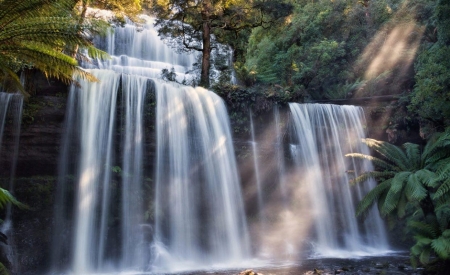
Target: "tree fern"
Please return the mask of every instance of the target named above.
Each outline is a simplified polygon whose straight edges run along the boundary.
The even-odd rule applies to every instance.
[[[405,217],[408,219],[407,226],[408,231],[414,235],[415,244],[411,248],[411,262],[415,267],[418,263],[427,264],[431,257],[437,256],[441,260],[450,260],[450,128],[443,133],[439,133],[432,136],[423,149],[417,144],[407,143],[400,147],[384,142],[366,138],[364,142],[383,157],[379,158],[357,153],[346,155],[349,157],[369,160],[373,162],[376,170],[363,172],[357,177],[351,180],[350,183],[360,183],[372,178],[378,181],[378,185],[366,194],[357,207],[356,215],[364,215],[373,203],[378,202],[379,211],[391,224],[395,222],[395,218],[401,218]]]
[[[445,132],[441,133],[437,133],[431,137],[429,141],[426,145],[422,154],[422,161],[427,165],[433,164],[437,162],[442,159],[446,158],[450,156],[450,131],[448,128]]]
[[[433,239],[431,243],[431,246],[437,255],[442,259],[449,259],[450,257],[450,237],[449,239],[450,230],[448,229],[438,238],[437,239]]]
[[[401,219],[401,218],[405,217],[406,213],[409,203],[409,202],[406,196],[405,195],[401,195],[396,207],[395,212],[396,216]]]
[[[366,214],[367,212],[374,203],[376,203],[381,194],[385,193],[390,187],[392,179],[390,179],[385,181],[378,185],[366,194],[362,200],[360,202],[357,207],[356,215],[360,216]]]
[[[68,83],[72,82],[73,76],[79,77],[93,81],[95,77],[79,67],[76,59],[63,53],[64,49],[74,44],[86,49],[86,53],[97,58],[106,58],[107,54],[94,48],[91,43],[84,34],[95,30],[96,24],[89,21],[80,25],[71,13],[74,7],[78,1],[70,0],[26,0],[22,1],[2,0],[0,4],[0,77],[10,79],[20,88],[20,83],[16,74],[21,69],[34,67],[42,71],[47,77],[54,77]]]
[[[402,146],[405,150],[406,156],[410,162],[410,164],[408,165],[412,166],[417,169],[418,168],[420,167],[420,159],[421,161],[420,154],[420,146],[417,144],[410,143],[406,143]]]
[[[407,181],[405,192],[405,194],[409,201],[420,201],[424,199],[427,195],[427,191],[422,182],[416,174],[417,173],[411,173],[408,178]]]
[[[371,178],[377,179],[382,178],[386,178],[391,177],[395,175],[395,172],[387,171],[369,171],[365,172],[353,179],[351,179],[349,183],[353,185],[356,184],[364,182]]]
[[[388,160],[390,161],[403,170],[408,170],[408,166],[409,161],[404,151],[400,148],[396,146],[386,142],[374,140],[375,139],[364,139],[363,142],[371,148],[378,152],[379,153]]]
[[[2,188],[0,188],[0,209],[4,208],[8,203],[11,203],[21,208],[28,208],[28,207],[20,202],[8,191]]]
[[[5,267],[3,263],[0,262],[0,275],[10,275],[10,273],[6,267]]]
[[[439,236],[440,232],[439,228],[437,228],[435,223],[428,223],[414,220],[410,220],[407,224],[412,230],[412,231],[416,233],[414,237],[419,239],[422,238],[436,239]]]
[[[386,169],[392,171],[401,171],[401,169],[394,165],[387,162],[383,160],[372,156],[359,153],[351,153],[344,156],[349,157],[355,158],[364,159],[368,160],[372,162],[375,167],[382,169]]]

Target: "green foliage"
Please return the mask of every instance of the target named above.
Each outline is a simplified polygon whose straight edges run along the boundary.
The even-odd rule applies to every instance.
[[[370,28],[375,29],[386,20],[389,16],[383,19],[379,18],[368,26],[366,15],[370,9],[370,14],[382,14],[374,11],[383,5],[380,1],[375,2],[368,8],[363,7],[359,1],[330,1],[321,0],[297,2],[294,5],[294,12],[283,25],[274,27],[268,30],[261,28],[255,29],[250,38],[246,63],[246,67],[255,72],[258,81],[265,83],[293,86],[308,90],[310,97],[314,99],[327,98],[347,98],[351,92],[362,84],[353,71],[352,65],[367,44],[367,34]],[[388,4],[384,3],[384,7]]]
[[[409,106],[409,111],[416,113],[421,118],[426,120],[435,121],[439,124],[448,125],[450,116],[450,77],[450,60],[443,56],[450,56],[450,46],[436,43],[430,47],[425,49],[420,53],[416,63],[416,73],[415,77],[416,83],[414,90],[410,97],[411,102]]]
[[[419,18],[425,26],[424,41],[421,46],[415,65],[415,84],[414,89],[409,95],[410,102],[408,106],[409,111],[417,116],[419,119],[431,122],[435,127],[450,126],[450,77],[450,60],[446,57],[450,55],[450,4],[447,0],[431,1],[421,0],[421,9],[418,10],[422,16]]]
[[[201,62],[200,85],[209,87],[210,83],[210,68],[213,61],[210,56],[213,48],[217,48],[218,43],[225,43],[230,42],[231,46],[238,47],[246,44],[245,40],[249,30],[258,26],[267,27],[278,19],[286,16],[291,12],[292,6],[279,1],[209,0],[202,1],[182,0],[153,0],[151,12],[158,17],[155,24],[158,28],[158,34],[169,45],[180,52],[196,51],[201,52],[202,58]]]
[[[10,275],[10,273],[6,267],[5,267],[3,263],[0,262],[0,275]]]
[[[93,7],[106,10],[109,10],[113,12],[115,17],[115,21],[121,23],[125,23],[125,17],[135,22],[140,22],[138,15],[142,12],[141,0],[82,0],[81,2],[85,3]],[[149,2],[144,0],[143,2]]]
[[[444,133],[434,134],[423,148],[416,144],[406,143],[401,147],[384,142],[371,139],[364,139],[365,143],[378,154],[381,158],[355,153],[347,155],[348,157],[371,160],[375,167],[375,171],[365,171],[351,182],[360,183],[372,178],[378,181],[378,185],[364,196],[357,208],[357,215],[364,215],[373,204],[377,203],[381,214],[392,221],[394,215],[399,218],[407,218],[407,230],[414,235],[415,244],[411,248],[411,262],[416,267],[418,263],[429,264],[431,257],[435,256],[442,260],[450,260],[450,131],[450,127]]]
[[[24,1],[2,0],[0,4],[0,80],[11,80],[14,84],[12,89],[19,89],[25,92],[16,74],[21,70],[34,67],[42,71],[46,77],[53,77],[68,83],[72,82],[73,75],[93,81],[97,79],[79,67],[75,58],[65,54],[63,50],[74,48],[76,45],[87,49],[90,55],[98,57],[106,57],[106,54],[94,48],[86,35],[95,30],[100,25],[91,20],[79,25],[71,13],[77,1],[71,0],[60,0],[56,1],[42,0],[28,0]],[[5,89],[10,87],[2,87]]]
[[[28,208],[28,207],[20,202],[8,191],[4,189],[0,188],[0,209],[4,208],[8,203],[10,203],[21,208]]]

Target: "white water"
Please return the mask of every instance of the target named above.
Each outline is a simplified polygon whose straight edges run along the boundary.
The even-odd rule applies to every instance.
[[[23,96],[20,94],[16,94],[0,92],[0,155],[4,164],[10,166],[9,181],[9,186],[1,186],[6,189],[11,193],[14,194],[14,182],[15,178],[17,161],[18,155],[22,116],[23,102]],[[13,246],[15,241],[16,241],[13,235],[13,223],[11,218],[12,212],[11,206],[9,203],[6,208],[6,212],[5,219],[1,222],[0,231],[8,237],[8,245],[1,243],[2,248],[13,269],[17,267],[16,261],[18,256],[14,254]],[[2,153],[4,131],[5,125],[10,119],[12,131],[11,132],[13,140],[12,146],[13,146],[12,154],[9,159],[3,160],[6,158]]]
[[[277,104],[274,108],[274,114],[275,128],[276,138],[275,149],[276,151],[277,163],[278,179],[283,200],[285,201],[288,197],[286,184],[285,177],[286,170],[285,163],[285,158],[283,144],[283,138],[281,130],[282,126],[280,120],[280,112]]]
[[[370,225],[360,228],[355,217],[355,206],[362,196],[376,185],[373,181],[362,185],[350,186],[347,170],[359,170],[351,160],[344,157],[346,153],[357,152],[369,154],[368,148],[360,141],[364,138],[363,123],[364,116],[361,107],[311,104],[301,104],[289,103],[292,114],[293,130],[293,142],[291,146],[291,152],[297,167],[297,173],[302,175],[300,184],[305,184],[309,193],[308,203],[310,204],[314,222],[315,234],[314,248],[315,256],[324,257],[351,257],[385,253],[388,249],[386,235],[382,221],[377,212],[372,212],[366,220]],[[363,171],[371,169],[370,163],[364,163]]]
[[[255,131],[253,121],[253,116],[251,110],[249,114],[250,118],[251,143],[253,159],[253,164],[257,194],[258,212],[261,225],[260,225],[263,229],[264,227],[265,222],[264,207],[264,196],[260,175],[260,168],[258,152],[257,143],[255,140]]]
[[[313,244],[316,257],[353,257],[385,253],[388,247],[382,222],[374,211],[364,226],[358,225],[354,215],[355,202],[375,184],[350,188],[345,170],[353,170],[349,159],[342,157],[347,153],[355,151],[368,153],[367,148],[359,147],[359,141],[364,135],[361,109],[352,106],[312,105],[290,104],[293,129],[290,145],[294,168],[286,164],[279,110],[274,110],[275,173],[280,195],[263,194],[261,172],[254,126],[251,119],[253,162],[258,192],[258,208],[261,215],[266,207],[269,219],[260,226],[260,235],[250,237],[247,228],[247,221],[231,136],[227,112],[222,100],[215,94],[204,89],[184,86],[159,80],[161,69],[175,69],[179,81],[191,78],[186,75],[195,61],[194,56],[177,55],[158,39],[150,18],[138,33],[133,25],[117,28],[97,44],[112,54],[112,59],[104,62],[97,60],[84,64],[101,82],[95,83],[80,81],[81,87],[73,87],[69,96],[65,135],[61,153],[53,260],[54,270],[83,274],[111,272],[161,273],[224,268],[237,268],[265,264],[252,262],[252,255],[261,255],[269,262],[301,259],[306,244]],[[156,146],[155,159],[147,159],[148,127],[155,124]],[[145,114],[153,111],[152,104],[156,104],[156,121],[145,121]],[[252,251],[250,245],[260,241],[262,251]],[[75,216],[71,217],[70,201],[75,199]],[[70,198],[70,185],[75,184],[76,198]],[[154,172],[148,169],[150,161],[154,161]],[[269,201],[269,197],[282,200]],[[153,95],[154,101],[148,100]]]
[[[159,79],[162,69],[174,69],[178,76],[178,81],[190,78],[186,73],[195,61],[194,55],[178,55],[160,41],[153,26],[152,18],[137,32],[135,26],[127,24],[124,29],[118,27],[103,40],[96,42],[113,56],[109,61],[92,60],[83,65],[101,81],[94,83],[79,82],[81,87],[72,87],[68,103],[65,135],[61,154],[58,199],[56,210],[56,224],[53,254],[53,272],[71,272],[77,274],[91,274],[97,272],[167,272],[177,270],[195,270],[222,264],[233,266],[246,260],[250,253],[248,236],[243,203],[231,139],[227,112],[222,100],[215,94],[201,88],[194,88],[166,82]],[[154,173],[144,170],[150,160],[146,159],[144,116],[151,105],[145,103],[150,89],[156,93],[156,118],[157,148]],[[76,187],[74,232],[70,234],[70,209],[67,205],[70,181],[67,176],[73,173]],[[121,174],[121,190],[117,191],[115,172]],[[153,217],[154,229],[150,223],[149,217]],[[119,233],[112,224],[119,224]],[[73,244],[65,245],[72,238]],[[123,95],[118,100],[118,91]],[[148,236],[154,230],[150,240]]]
[[[155,270],[162,272],[204,268],[218,263],[229,266],[238,264],[249,257],[249,243],[241,193],[232,144],[227,113],[223,102],[217,95],[201,88],[179,87],[156,81],[157,91],[157,135],[156,210],[155,236],[156,248]]]
[[[73,271],[77,274],[85,274],[102,267],[104,263],[105,246],[104,241],[107,236],[105,222],[108,218],[109,212],[109,200],[108,191],[110,190],[114,126],[117,94],[120,75],[110,71],[90,71],[99,78],[102,82],[81,82],[82,89],[72,89],[70,103],[77,103],[76,112],[77,117],[71,119],[78,119],[79,126],[78,131],[80,143],[78,155],[78,170],[76,175],[77,189],[74,244]]]

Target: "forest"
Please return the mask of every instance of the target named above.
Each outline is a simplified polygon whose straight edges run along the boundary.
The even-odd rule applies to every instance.
[[[250,107],[255,118],[262,116],[275,106],[287,106],[289,102],[364,105],[368,102],[376,106],[365,115],[385,118],[379,126],[384,133],[395,133],[380,140],[367,138],[362,141],[371,149],[370,154],[353,152],[346,154],[346,158],[370,160],[375,168],[350,179],[349,184],[354,186],[375,178],[377,185],[358,202],[355,215],[362,220],[375,203],[378,207],[378,211],[391,230],[401,229],[408,237],[410,261],[413,267],[425,267],[429,274],[440,274],[450,267],[450,2],[445,0],[202,0],[0,0],[0,92],[19,93],[24,97],[23,118],[33,120],[37,87],[35,78],[40,74],[65,86],[78,86],[86,81],[92,83],[100,83],[99,76],[83,68],[82,64],[89,63],[91,59],[107,60],[111,58],[106,49],[94,47],[95,37],[106,37],[112,26],[117,29],[133,23],[138,29],[145,24],[140,14],[152,16],[160,38],[177,53],[197,54],[188,79],[178,79],[174,67],[162,69],[158,72],[161,80],[179,85],[208,88],[222,98],[230,115],[235,133],[244,132],[249,121],[247,113]],[[0,194],[0,207],[7,209],[10,203],[25,211],[34,207],[7,191],[6,185]],[[8,274],[9,265],[0,258],[0,274]],[[6,235],[1,234],[0,241],[5,242]]]

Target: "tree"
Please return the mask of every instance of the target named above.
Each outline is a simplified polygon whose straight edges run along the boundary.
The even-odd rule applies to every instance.
[[[203,0],[199,1],[189,0],[154,0],[152,11],[158,16],[155,25],[159,27],[159,35],[170,45],[179,51],[197,51],[202,53],[201,74],[200,85],[207,87],[209,86],[209,81],[211,61],[211,52],[217,42],[226,42],[222,40],[225,32],[232,32],[236,34],[243,30],[260,26],[266,27],[272,22],[277,19],[287,15],[292,11],[292,6],[278,1],[214,0]]]
[[[81,14],[80,16],[82,20],[84,20],[86,13],[87,8],[90,7],[106,10],[110,10],[114,15],[114,20],[122,24],[125,23],[125,18],[127,18],[134,22],[139,22],[138,16],[142,11],[141,0],[79,0],[78,5],[80,6]]]
[[[104,58],[108,55],[96,49],[88,39],[88,34],[97,29],[95,21],[91,21],[80,24],[71,15],[77,1],[73,0],[26,0],[22,1],[8,0],[0,0],[0,75],[1,83],[10,80],[15,87],[25,92],[21,84],[17,72],[29,68],[36,68],[40,70],[48,77],[54,77],[66,83],[71,83],[74,76],[96,81],[95,77],[79,67],[75,58],[64,53],[65,49],[73,48],[78,45],[87,50],[88,54],[93,57]]]
[[[378,185],[363,197],[357,208],[357,215],[362,215],[368,211],[373,204],[377,203],[381,214],[388,217],[392,220],[407,218],[407,228],[414,234],[415,244],[411,249],[411,257],[413,264],[417,265],[417,259],[424,264],[429,262],[431,253],[435,254],[442,260],[450,260],[450,129],[443,133],[437,134],[429,140],[423,149],[417,144],[405,143],[401,148],[389,143],[366,138],[364,142],[381,157],[376,157],[357,153],[347,154],[348,157],[371,160],[375,167],[375,171],[365,171],[350,182],[354,184],[364,182],[371,177],[378,181]]]
[[[434,11],[426,17],[426,38],[424,41],[415,64],[415,84],[414,89],[409,95],[410,102],[408,109],[422,120],[433,122],[436,127],[443,126],[445,127],[450,125],[450,79],[448,76],[450,73],[450,61],[447,57],[450,53],[450,2],[443,0],[437,1],[428,1],[429,9]]]

